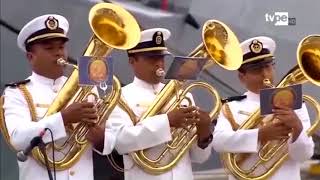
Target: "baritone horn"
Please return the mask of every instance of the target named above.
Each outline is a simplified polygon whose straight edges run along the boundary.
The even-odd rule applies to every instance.
[[[249,167],[244,168],[241,166],[242,162],[248,158],[247,154],[227,153],[223,153],[222,156],[224,164],[230,172],[238,179],[251,180],[259,180],[266,179],[273,175],[276,170],[278,170],[283,163],[288,157],[288,152],[286,148],[288,138],[277,141],[267,142],[262,145],[258,152],[258,157],[256,162]],[[310,35],[301,40],[297,49],[297,60],[298,64],[288,72],[276,87],[286,87],[295,84],[303,84],[309,82],[320,87],[320,35]],[[319,128],[320,122],[320,105],[315,98],[307,95],[303,95],[303,100],[311,105],[315,110],[316,116],[311,127],[306,132],[309,137]],[[260,113],[260,109],[257,109],[238,129],[252,129],[257,127],[265,118],[261,117]],[[269,80],[265,79],[264,84],[270,87],[273,87]],[[271,121],[277,120],[272,117]],[[260,172],[262,168],[264,171]]]
[[[192,57],[207,58],[211,63],[209,64],[217,64],[228,70],[236,70],[242,65],[242,51],[240,47],[240,44],[234,33],[226,25],[219,21],[215,20],[209,20],[203,25],[202,34],[202,43],[188,56]],[[136,164],[140,166],[145,171],[151,174],[159,174],[164,173],[172,169],[189,149],[197,139],[196,130],[196,125],[191,125],[186,129],[182,128],[172,129],[171,133],[172,135],[172,141],[166,143],[164,149],[161,150],[156,158],[149,158],[146,152],[149,150],[141,150],[136,152],[131,155]],[[191,100],[186,95],[193,89],[198,88],[202,88],[206,90],[211,94],[212,100],[216,102],[214,107],[209,114],[212,120],[218,115],[221,107],[220,97],[216,89],[207,83],[203,82],[195,82],[188,85],[186,81],[170,80],[167,85],[163,88],[149,108],[142,116],[140,120],[162,113],[166,113],[180,106],[183,100],[187,100],[191,105]]]
[[[89,13],[89,22],[93,35],[84,51],[83,56],[86,56],[100,58],[105,58],[110,54],[113,49],[117,49],[124,50],[132,48],[138,44],[140,39],[140,28],[134,17],[127,11],[118,5],[108,3],[98,3],[92,7]],[[126,105],[120,97],[121,89],[121,85],[117,77],[113,76],[113,80],[112,89],[109,93],[102,97],[98,97],[93,91],[93,86],[79,86],[79,71],[77,65],[72,65],[74,68],[72,72],[55,99],[46,112],[45,116],[49,116],[60,111],[72,103],[86,101],[89,95],[96,98],[95,106],[97,109],[98,118],[96,123],[99,125],[105,123],[113,109],[119,102],[121,107],[126,109],[128,107],[122,107],[121,105]],[[79,123],[66,126],[66,131],[69,135],[67,139],[54,145],[55,150],[60,156],[56,157],[55,161],[48,157],[49,164],[50,168],[56,167],[57,170],[64,170],[73,166],[89,146],[89,144],[85,137],[88,132],[89,126],[86,122],[80,122]],[[41,164],[45,165],[45,161],[44,154],[36,147],[32,152],[32,156]],[[58,59],[56,64],[65,65],[71,65],[63,59]],[[52,148],[53,144],[48,144],[45,148],[47,152]],[[7,129],[1,122],[2,128]],[[8,138],[8,134],[4,136]],[[2,117],[2,122],[5,122]]]

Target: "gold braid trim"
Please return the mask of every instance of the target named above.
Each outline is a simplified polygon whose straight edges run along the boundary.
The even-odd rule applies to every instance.
[[[231,110],[228,104],[226,103],[224,103],[222,107],[222,111],[223,115],[224,115],[231,125],[233,130],[235,131],[240,127],[239,124],[237,124],[235,120]]]
[[[3,105],[4,103],[4,96],[1,96],[0,99],[0,130],[2,133],[7,144],[9,145],[10,149],[14,151],[15,152],[17,151],[12,145],[10,142],[10,138],[5,121]],[[17,86],[22,93],[26,100],[29,108],[32,121],[36,121],[36,112],[32,97],[30,93],[27,89],[25,85],[19,85]]]
[[[37,119],[36,108],[35,108],[32,96],[28,90],[25,85],[19,85],[17,86],[18,88],[22,93],[25,98],[25,99],[27,102],[29,109],[32,121],[36,121]]]
[[[226,119],[228,120],[231,125],[233,130],[235,131],[239,129],[240,125],[236,123],[236,122],[233,115],[229,105],[226,103],[224,103],[222,107],[222,112]],[[241,153],[236,156],[236,162],[240,165],[251,155],[248,153]]]
[[[1,96],[0,99],[0,131],[2,134],[4,138],[6,143],[8,144],[10,149],[15,152],[17,152],[10,142],[10,138],[8,130],[6,124],[4,115],[4,111],[3,107],[4,103],[4,96]]]

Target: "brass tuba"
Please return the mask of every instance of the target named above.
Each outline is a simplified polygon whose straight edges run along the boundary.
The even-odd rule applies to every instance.
[[[202,43],[188,56],[206,58],[210,60],[212,64],[216,63],[228,70],[236,70],[242,65],[242,51],[238,40],[232,31],[224,24],[216,20],[209,20],[203,25],[202,34]],[[136,164],[140,166],[145,171],[152,174],[160,174],[170,170],[174,167],[197,139],[196,130],[196,125],[191,125],[186,129],[180,128],[176,129],[172,129],[171,133],[172,135],[172,141],[167,143],[164,149],[160,152],[158,157],[153,159],[149,158],[145,152],[149,150],[142,150],[132,153],[131,155]],[[195,88],[202,88],[207,90],[212,96],[212,100],[216,99],[215,105],[210,114],[212,121],[218,114],[221,107],[220,97],[217,91],[209,84],[202,82],[195,82],[189,85],[184,81],[170,80],[167,85],[163,88],[149,108],[142,116],[140,119],[142,120],[148,117],[156,115],[160,113],[165,113],[179,106],[181,102],[185,99],[191,104],[190,100],[186,96],[189,91]]]
[[[284,139],[276,142],[267,142],[263,144],[258,153],[258,160],[251,166],[244,169],[241,164],[247,154],[223,153],[222,156],[225,167],[238,179],[253,180],[261,180],[270,177],[282,164],[288,157],[288,153],[285,147],[288,139]],[[297,49],[297,58],[298,64],[287,73],[277,86],[278,87],[285,87],[294,84],[302,84],[308,82],[310,82],[315,85],[320,86],[320,35],[310,35],[301,40]],[[311,96],[303,95],[303,100],[313,106],[316,111],[316,115],[314,123],[306,132],[309,137],[319,128],[320,122],[320,104],[313,98]],[[261,123],[264,118],[260,116],[260,108],[252,114],[249,117],[238,129],[252,129],[257,127]],[[265,84],[268,86],[272,86],[269,80],[265,80]],[[259,167],[263,167],[264,172],[258,172]]]
[[[134,17],[127,11],[118,5],[108,3],[99,3],[92,7],[89,13],[89,23],[93,32],[93,34],[83,54],[84,56],[99,57],[105,57],[109,55],[113,48],[118,49],[129,49],[137,45],[140,39],[140,28]],[[111,92],[102,97],[98,98],[92,91],[94,87],[79,87],[79,72],[77,66],[74,66],[74,69],[70,76],[47,111],[45,116],[49,116],[60,111],[71,103],[85,101],[89,95],[94,95],[97,100],[95,106],[97,109],[98,118],[96,123],[100,125],[104,123],[118,102],[121,106],[125,104],[120,97],[121,91],[121,85],[118,79],[113,75],[113,83]],[[69,168],[75,164],[89,145],[85,137],[88,132],[89,125],[85,122],[81,122],[70,126],[66,126],[66,130],[69,136],[65,141],[58,145],[54,145],[55,151],[60,151],[64,150],[63,155],[60,159],[54,161],[49,158],[49,164],[50,168],[56,167],[57,170],[64,170]],[[44,165],[45,161],[44,155],[39,148],[35,148],[32,152],[33,157],[40,163]],[[58,59],[57,63],[61,65],[70,65],[64,59]],[[48,144],[46,147],[46,151],[51,150],[53,144]],[[5,138],[9,138],[8,134],[6,134]]]

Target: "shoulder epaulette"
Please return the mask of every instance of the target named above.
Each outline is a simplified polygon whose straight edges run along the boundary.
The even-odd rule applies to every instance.
[[[242,96],[232,96],[221,100],[222,103],[225,103],[233,101],[240,101],[246,98],[248,96],[244,95],[240,95]]]
[[[24,80],[16,82],[5,84],[5,87],[17,87],[19,85],[26,84],[30,82],[30,79],[25,79],[27,80]]]

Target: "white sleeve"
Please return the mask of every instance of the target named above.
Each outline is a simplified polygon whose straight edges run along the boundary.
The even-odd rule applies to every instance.
[[[116,128],[107,127],[108,121],[106,124],[105,133],[104,144],[104,148],[102,154],[105,155],[109,155],[113,150],[115,146],[117,134],[118,132]]]
[[[307,109],[304,103],[302,107],[302,108],[298,110],[295,111],[297,115],[301,121],[303,126],[303,129],[298,137],[295,142],[292,143],[290,138],[289,143],[289,157],[294,160],[302,162],[306,160],[310,159],[314,152],[314,143],[311,137],[308,136],[306,132],[310,127],[310,121]]]
[[[214,131],[213,136],[213,148],[218,152],[242,153],[256,153],[258,150],[258,129],[242,130],[233,131],[231,124],[229,122],[221,112],[217,120],[217,124]],[[237,118],[235,114],[233,114],[235,119],[236,118]]]
[[[197,163],[202,163],[209,159],[209,158],[211,154],[212,146],[212,142],[204,149],[200,149],[202,148],[198,147],[197,143],[198,142],[194,143],[190,151],[190,158],[192,162]]]
[[[117,106],[111,114],[107,122],[106,128],[107,128],[106,132],[111,132],[112,136],[108,136],[106,139],[106,144],[108,140],[110,144],[106,146],[110,149],[114,145],[119,154],[123,154],[145,149],[164,143],[171,140],[171,135],[169,122],[166,114],[158,115],[151,117],[146,118],[135,125],[133,125],[132,121],[127,113],[125,112]]]
[[[19,89],[7,88],[4,92],[4,112],[5,120],[8,131],[12,145],[14,146],[16,150],[21,150],[26,148],[30,143],[33,137],[38,136],[40,132],[44,130],[44,128],[48,128],[52,131],[54,140],[62,138],[66,136],[66,133],[61,113],[57,113],[39,120],[35,122],[32,121],[28,105],[24,97],[21,93]],[[50,133],[46,133],[43,137],[44,143],[51,142],[51,138]]]

